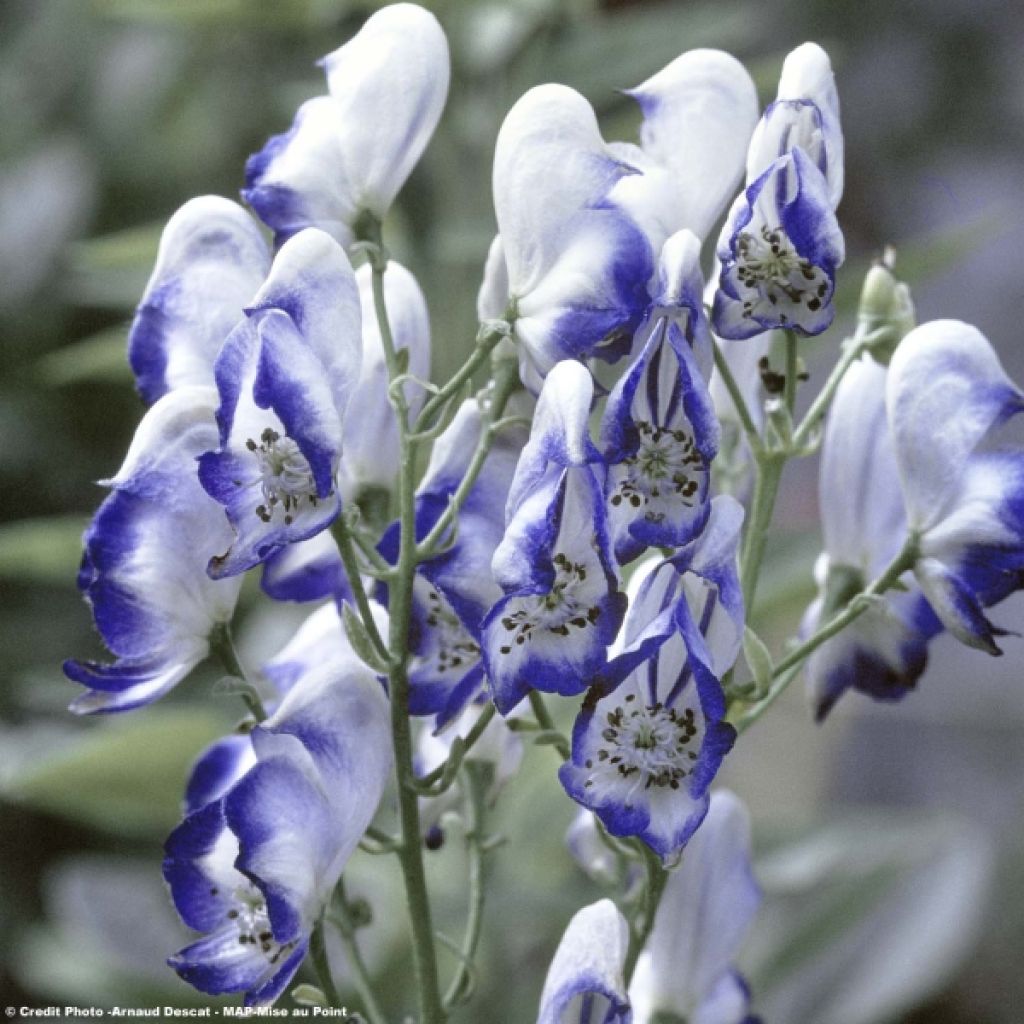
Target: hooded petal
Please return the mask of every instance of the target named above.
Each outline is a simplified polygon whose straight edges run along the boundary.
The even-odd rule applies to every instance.
[[[637,1024],[647,1024],[660,1010],[713,1024],[740,1024],[746,1018],[746,1000],[739,1005],[717,989],[724,979],[731,979],[732,966],[761,901],[761,892],[752,874],[750,824],[746,808],[732,793],[722,790],[713,794],[706,819],[689,844],[682,864],[671,872],[649,938],[639,958],[629,992]],[[701,1014],[713,1002],[724,1012]]]
[[[213,365],[222,344],[261,285],[270,265],[270,255],[254,219],[235,203],[214,195],[191,199],[170,218],[162,234],[156,263],[136,313],[129,336],[129,358],[141,396],[149,404],[171,389],[182,386],[214,384]]]
[[[306,540],[283,547],[268,557],[264,563],[260,584],[264,592],[275,601],[310,601],[333,597],[338,600],[350,599],[350,588],[336,543],[328,531],[324,531]]]
[[[303,104],[289,133],[272,138],[247,164],[245,198],[282,241],[304,227],[317,225],[346,246],[351,243],[356,219],[365,210],[382,219],[425,149],[441,115],[447,93],[450,71],[447,42],[436,17],[415,4],[392,4],[370,16],[355,37],[323,60],[330,93]]]
[[[399,467],[399,447],[398,424],[388,395],[389,377],[372,293],[372,269],[365,263],[357,273],[362,311],[362,365],[357,384],[347,405],[343,429],[345,451],[341,466],[342,495],[349,501],[365,489],[375,487],[390,489],[394,486]],[[385,305],[396,351],[407,351],[409,360],[407,372],[424,381],[429,378],[431,353],[429,317],[425,300],[415,277],[402,265],[391,259],[384,276]],[[410,415],[416,417],[423,402],[424,389],[410,382],[404,388]]]
[[[627,922],[611,900],[603,899],[577,912],[571,920],[553,958],[544,984],[537,1024],[630,1024],[633,1018],[625,992],[624,966],[629,934]]]
[[[492,241],[485,261],[484,272],[477,298],[477,315],[481,322],[492,319],[504,319],[509,301],[509,283],[503,243],[499,233]]]
[[[915,530],[926,531],[939,524],[960,492],[967,463],[977,446],[993,428],[1024,408],[1024,394],[1009,380],[988,340],[975,328],[962,322],[946,320],[919,325],[904,338],[891,360],[887,386],[888,415],[909,523]]]
[[[703,239],[716,222],[741,179],[745,154],[757,119],[757,97],[753,81],[737,59],[719,50],[695,49],[681,55],[641,85],[627,93],[639,104],[643,117],[640,140],[642,152],[649,160],[641,175],[624,179],[617,187],[614,195],[646,228],[656,243],[685,227]]]
[[[717,252],[722,268],[711,319],[716,333],[727,339],[744,339],[774,328],[792,329],[803,335],[816,335],[827,329],[835,313],[832,304],[836,269],[843,261],[845,253],[843,237],[830,203],[825,177],[801,148],[776,159],[735,201],[720,236]]]
[[[838,95],[829,58],[821,47],[813,43],[804,43],[787,56],[780,76],[777,99],[766,110],[755,130],[748,155],[747,183],[757,180],[776,158],[798,147],[802,149],[825,177],[832,209],[836,210],[842,195],[844,180],[844,144],[840,123]]]
[[[203,566],[213,550],[231,536],[217,504],[205,495],[195,476],[195,457],[216,440],[215,393],[211,388],[183,387],[167,394],[154,405],[141,422],[120,472],[110,483],[112,489],[86,533],[78,586],[91,606],[98,631],[117,660],[111,665],[72,661],[65,663],[65,674],[93,690],[78,699],[72,709],[82,712],[125,710],[158,698],[208,655],[210,631],[231,619],[240,583],[208,580]]]
[[[510,298],[516,308],[515,335],[527,350],[536,371],[542,376],[559,360],[605,353],[615,356],[639,320],[647,301],[646,285],[653,269],[649,243],[633,222],[608,197],[617,180],[634,170],[615,159],[601,137],[593,110],[583,97],[565,86],[545,85],[530,90],[511,108],[498,135],[494,163],[494,204],[506,260]]]

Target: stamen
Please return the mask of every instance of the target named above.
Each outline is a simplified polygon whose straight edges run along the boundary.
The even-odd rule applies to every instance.
[[[272,428],[268,427],[261,433],[259,443],[252,438],[246,439],[245,448],[256,456],[260,476],[258,481],[264,501],[256,507],[255,514],[265,523],[270,523],[278,509],[282,509],[284,525],[291,525],[303,502],[314,508],[318,504],[319,498],[309,463],[294,440],[287,436],[282,436]]]
[[[829,281],[824,271],[799,255],[782,228],[762,225],[759,231],[742,231],[736,238],[735,247],[737,260],[735,270],[738,281],[749,293],[742,301],[743,315],[748,318],[758,316],[774,318],[782,323],[799,322],[803,307],[813,313],[820,310],[829,290]]]

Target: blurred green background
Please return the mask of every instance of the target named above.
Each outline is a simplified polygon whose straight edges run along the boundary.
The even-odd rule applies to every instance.
[[[141,412],[124,359],[126,325],[148,275],[162,222],[186,199],[201,192],[236,196],[246,156],[287,126],[299,101],[323,90],[314,61],[352,35],[370,8],[340,0],[6,0],[0,7],[0,438],[0,646],[0,1005],[157,1005],[198,1000],[161,962],[187,939],[168,907],[159,874],[161,840],[175,823],[187,766],[200,748],[235,722],[238,708],[208,696],[209,674],[200,673],[159,706],[114,720],[74,720],[64,710],[75,689],[58,670],[63,657],[101,654],[74,583],[82,529],[102,496],[93,482],[116,471]],[[810,37],[827,46],[836,65],[847,143],[847,191],[840,212],[851,258],[844,285],[848,309],[870,256],[893,242],[924,319],[952,316],[975,322],[994,341],[1017,380],[1024,379],[1024,351],[1018,343],[1024,284],[1017,255],[1024,217],[1020,193],[1024,160],[1024,21],[1019,8],[992,0],[619,2],[528,0],[504,3],[450,1],[432,4],[453,43],[454,78],[445,120],[388,224],[389,245],[420,277],[431,305],[437,377],[455,365],[474,334],[474,295],[494,225],[489,196],[491,150],[502,116],[521,91],[543,80],[566,81],[596,104],[608,138],[634,138],[638,118],[617,90],[637,84],[686,48],[728,48],[747,62],[767,101],[784,52]],[[824,728],[815,728],[796,691],[748,735],[728,763],[724,780],[746,799],[755,816],[766,908],[744,955],[767,1024],[1018,1023],[1024,999],[1024,865],[1023,642],[1011,638],[1000,664],[941,642],[920,692],[898,708],[876,708],[852,698]],[[478,1003],[457,1020],[517,1024],[533,1021],[546,964],[572,909],[601,892],[571,865],[561,845],[572,810],[556,784],[551,749],[535,749],[501,804],[496,827],[521,845],[496,852]],[[778,638],[807,601],[817,538],[813,465],[790,471],[771,554],[774,578],[757,611],[760,628]],[[413,1004],[394,865],[362,857],[354,865],[352,886],[377,907],[365,944],[394,1013]],[[465,867],[457,829],[431,863],[440,893],[440,927],[459,935]],[[242,627],[244,655],[254,665],[285,639],[301,613],[286,608],[275,618],[251,601]],[[811,369],[824,367],[836,341],[808,345]],[[1019,628],[1022,604],[1010,601],[998,621]]]

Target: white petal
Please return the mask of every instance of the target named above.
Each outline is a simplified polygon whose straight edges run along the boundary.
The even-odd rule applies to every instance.
[[[509,284],[503,244],[500,233],[492,241],[486,258],[483,277],[477,298],[477,315],[481,322],[491,319],[504,319],[508,304],[509,296]]]

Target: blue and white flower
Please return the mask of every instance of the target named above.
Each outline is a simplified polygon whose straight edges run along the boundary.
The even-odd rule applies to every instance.
[[[609,196],[618,181],[636,170],[617,159],[602,139],[591,104],[570,88],[548,84],[529,90],[510,110],[500,130],[495,149],[493,186],[495,211],[506,265],[508,289],[506,304],[515,312],[514,333],[521,346],[522,379],[531,389],[559,360],[595,356],[613,359],[622,355],[648,303],[646,287],[653,270],[652,252],[643,232]],[[500,299],[490,296],[489,306],[501,305]]]
[[[825,549],[815,569],[821,592],[806,614],[802,631],[808,635],[843,609],[844,605],[884,571],[905,542],[907,527],[894,451],[886,416],[885,401],[887,370],[866,354],[849,368],[835,394],[823,442],[818,499]],[[819,722],[846,690],[853,688],[881,700],[896,700],[907,694],[925,669],[928,641],[941,627],[908,571],[902,581],[906,590],[886,593],[839,634],[822,644],[807,661],[806,673],[809,695]]]
[[[569,796],[597,814],[611,835],[640,837],[668,863],[676,856],[707,814],[709,786],[735,739],[735,730],[725,722],[726,704],[720,680],[737,658],[745,619],[735,560],[743,509],[728,495],[715,498],[705,531],[673,557],[641,567],[629,584],[634,595],[621,640],[621,651],[608,666],[603,680],[589,693],[573,729],[571,759],[562,766],[558,775]]]
[[[741,179],[748,146],[757,118],[758,105],[755,86],[746,69],[733,56],[718,50],[698,49],[686,52],[627,94],[638,103],[643,117],[639,147],[620,143],[614,151],[643,173],[622,178],[612,195],[644,228],[656,251],[675,232],[687,228],[703,240],[724,210]]]
[[[319,227],[346,247],[354,241],[358,219],[365,212],[382,219],[424,151],[441,116],[449,85],[450,65],[446,36],[433,14],[412,3],[398,3],[383,8],[370,16],[355,37],[322,60],[330,94],[309,99],[300,107],[290,131],[274,137],[247,162],[244,198],[276,233],[278,244],[305,227]]]
[[[604,466],[589,436],[588,422],[594,382],[585,367],[574,361],[562,361],[548,375],[537,406],[529,440],[520,457],[508,499],[505,534],[493,557],[492,570],[505,596],[494,605],[483,622],[483,658],[496,706],[505,715],[533,688],[568,695],[582,692],[606,663],[606,647],[615,637],[625,609],[607,530],[604,494]]]
[[[328,530],[306,539],[278,549],[264,560],[260,584],[264,592],[274,600],[304,602],[333,598],[338,601],[351,599],[351,589],[336,542]]]
[[[336,477],[341,456],[344,415],[361,366],[361,312],[356,281],[346,254],[327,234],[309,228],[289,240],[278,253],[267,281],[222,349],[215,368],[220,404],[218,411],[219,447],[200,458],[200,479],[207,492],[223,505],[236,534],[232,545],[210,562],[209,573],[218,578],[243,572],[289,544],[309,538],[327,527],[341,509]]]
[[[1024,451],[978,449],[997,426],[1024,410],[1024,394],[1007,376],[990,344],[974,326],[950,320],[930,322],[912,330],[899,345],[890,363],[886,392],[887,412],[909,529],[918,542],[914,576],[941,623],[963,643],[999,654],[995,638],[1000,632],[988,619],[983,611],[1024,585]]]
[[[156,263],[136,312],[129,336],[129,358],[140,394],[150,404],[170,390],[186,385],[214,385],[213,365],[223,343],[262,284],[270,266],[270,253],[254,219],[234,202],[215,196],[203,196],[188,201],[171,217],[162,233]]]
[[[216,442],[216,392],[211,388],[183,386],[158,399],[140,423],[120,472],[105,484],[112,489],[84,536],[85,549],[78,579],[79,587],[92,608],[97,628],[116,661],[110,665],[71,660],[64,664],[65,675],[90,689],[71,705],[79,713],[127,710],[155,700],[174,686],[210,653],[210,634],[231,620],[241,580],[210,580],[205,572],[208,559],[230,541],[231,533],[220,506],[206,495],[196,478],[195,459]]]
[[[336,643],[296,678],[275,713],[248,736],[235,736],[216,744],[199,760],[188,787],[185,820],[168,838],[163,872],[183,921],[204,935],[168,961],[184,980],[208,994],[245,993],[245,1005],[268,1005],[278,998],[304,960],[313,926],[330,897],[347,862],[374,815],[390,773],[392,759],[387,698],[374,675],[347,649],[339,632]]]
[[[844,240],[834,213],[843,189],[842,139],[837,98],[828,57],[815,44],[805,44],[788,56],[780,81],[778,99],[767,109],[754,134],[748,154],[747,187],[732,206],[716,247],[722,270],[711,316],[716,333],[726,339],[745,339],[774,328],[790,329],[807,336],[822,333],[832,321],[835,273],[845,257]]]
[[[542,993],[537,1024],[631,1024],[633,1017],[625,990],[624,967],[629,937],[627,921],[611,900],[603,899],[578,911],[570,921],[549,967]]]
[[[609,518],[617,560],[627,562],[650,546],[677,547],[687,542],[702,529],[709,510],[710,465],[718,448],[719,428],[708,389],[713,344],[702,305],[703,281],[699,270],[700,242],[690,231],[681,231],[668,240],[662,252],[657,289],[649,315],[637,335],[640,353],[609,396],[602,424],[602,445],[609,466],[607,484]]]
[[[740,800],[727,790],[712,794],[707,817],[687,848],[682,864],[670,873],[654,922],[653,929],[639,957],[628,992],[636,1024],[654,1024],[662,1015],[699,1024],[752,1024],[753,1018],[748,1015],[749,991],[732,966],[762,898],[751,869],[750,817]]]

